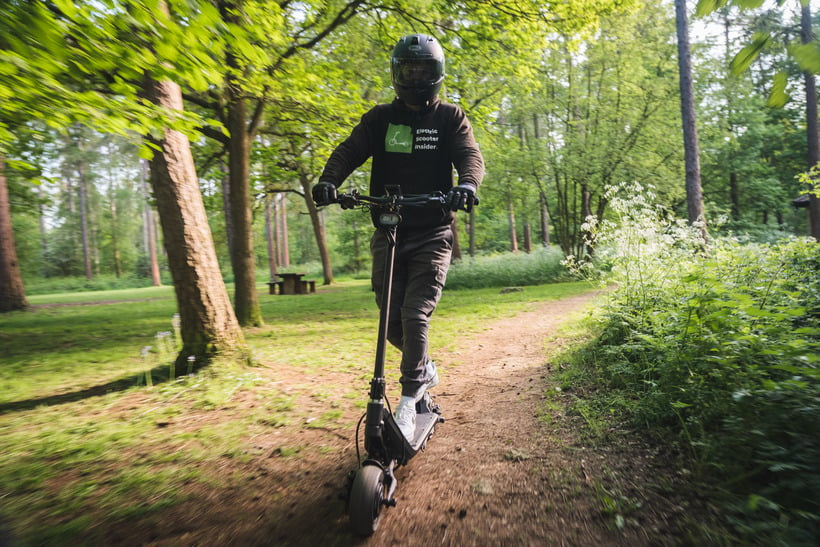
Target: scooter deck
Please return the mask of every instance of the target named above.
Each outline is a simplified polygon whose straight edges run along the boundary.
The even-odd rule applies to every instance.
[[[411,446],[414,453],[424,448],[427,440],[431,437],[434,428],[437,423],[445,421],[440,412],[440,407],[435,403],[429,393],[425,392],[421,399],[416,404],[416,427],[412,442],[407,443]]]
[[[427,442],[433,434],[436,424],[444,421],[438,406],[433,403],[428,393],[417,403],[416,426],[412,442],[408,441],[401,433],[392,414],[386,408],[382,409],[384,444],[387,451],[384,455],[388,459],[393,459],[400,465],[406,465],[412,457],[425,448]],[[369,453],[373,451],[366,445]]]
[[[418,413],[416,416],[416,426],[413,443],[409,443],[414,452],[418,452],[426,442],[432,433],[432,431],[437,423],[441,420],[441,415],[433,412],[427,412],[425,413]]]

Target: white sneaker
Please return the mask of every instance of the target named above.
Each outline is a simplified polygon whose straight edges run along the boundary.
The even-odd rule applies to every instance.
[[[409,442],[413,441],[415,433],[416,419],[415,398],[410,396],[402,396],[398,406],[396,410],[395,417],[396,422],[401,432]]]
[[[426,380],[420,385],[415,393],[414,393],[412,398],[417,402],[421,400],[425,392],[439,384],[439,378],[435,364],[432,360],[428,360],[425,369],[424,377]]]
[[[439,381],[439,377],[437,371],[434,361],[428,360],[426,367],[426,375],[429,379],[425,386],[426,389],[430,389],[438,385]]]

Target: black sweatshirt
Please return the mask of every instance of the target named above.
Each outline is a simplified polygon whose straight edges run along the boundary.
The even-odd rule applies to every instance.
[[[412,111],[397,99],[391,103],[378,105],[363,115],[360,122],[353,130],[350,136],[335,149],[328,160],[320,179],[339,186],[352,172],[372,156],[373,160],[370,181],[370,194],[376,196],[385,195],[385,185],[400,185],[403,194],[421,194],[439,191],[446,194],[453,185],[453,165],[459,174],[458,184],[471,184],[477,189],[481,182],[484,172],[483,158],[473,136],[471,125],[462,110],[457,106],[436,100],[423,111]],[[444,211],[408,208],[402,212],[404,228],[436,226],[450,224],[453,215]]]

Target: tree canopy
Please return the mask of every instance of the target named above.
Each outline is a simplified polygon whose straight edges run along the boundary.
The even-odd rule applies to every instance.
[[[56,268],[54,253],[18,243],[24,276],[75,272],[80,245],[71,234],[80,227],[74,194],[80,187],[68,143],[98,151],[88,159],[88,203],[109,212],[88,216],[93,271],[117,271],[115,238],[140,251],[125,254],[126,269],[142,268],[147,261],[142,213],[131,214],[121,234],[111,228],[111,204],[138,212],[142,204],[139,158],[153,158],[153,140],[169,127],[189,137],[223,275],[237,284],[237,312],[244,324],[254,324],[255,270],[266,256],[263,195],[278,195],[291,230],[271,229],[271,237],[285,237],[300,262],[322,261],[326,281],[349,262],[343,241],[333,231],[347,229],[336,211],[313,211],[305,195],[331,150],[374,103],[392,100],[388,58],[397,37],[410,32],[427,32],[440,38],[447,56],[447,78],[441,95],[466,110],[488,162],[482,205],[462,230],[473,229],[477,252],[498,252],[517,247],[519,239],[557,244],[566,255],[586,253],[582,226],[588,214],[602,218],[609,214],[605,190],[611,185],[632,180],[651,185],[672,213],[683,214],[684,200],[672,7],[639,0],[517,1],[512,2],[415,0],[305,2],[128,0],[11,2],[0,5],[0,144],[6,159],[15,230],[38,231],[38,217],[46,216],[45,230],[64,231],[63,248],[64,265]],[[789,100],[779,109],[772,108],[772,83],[811,67],[811,44],[797,44],[796,21],[782,1],[776,10],[760,10],[758,2],[699,2],[693,22],[727,27],[731,41],[693,40],[693,54],[706,214],[714,220],[725,214],[731,229],[800,232],[804,221],[790,203],[801,194],[795,176],[806,169],[800,109],[804,99],[794,77],[785,78]],[[180,85],[185,110],[171,111],[145,100],[143,82],[146,76]],[[726,50],[739,34],[760,47],[740,55]],[[82,126],[89,128],[78,141],[60,137]],[[103,150],[109,135],[121,135],[123,145]],[[120,156],[122,167],[105,167],[104,157]],[[37,177],[48,182],[37,192],[27,183]],[[360,172],[351,178],[353,184],[364,183]]]

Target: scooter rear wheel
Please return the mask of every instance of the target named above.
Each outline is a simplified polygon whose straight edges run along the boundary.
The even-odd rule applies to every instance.
[[[354,479],[350,493],[348,511],[349,518],[354,532],[361,536],[370,536],[378,528],[384,493],[384,471],[376,465],[365,465],[358,470]]]

